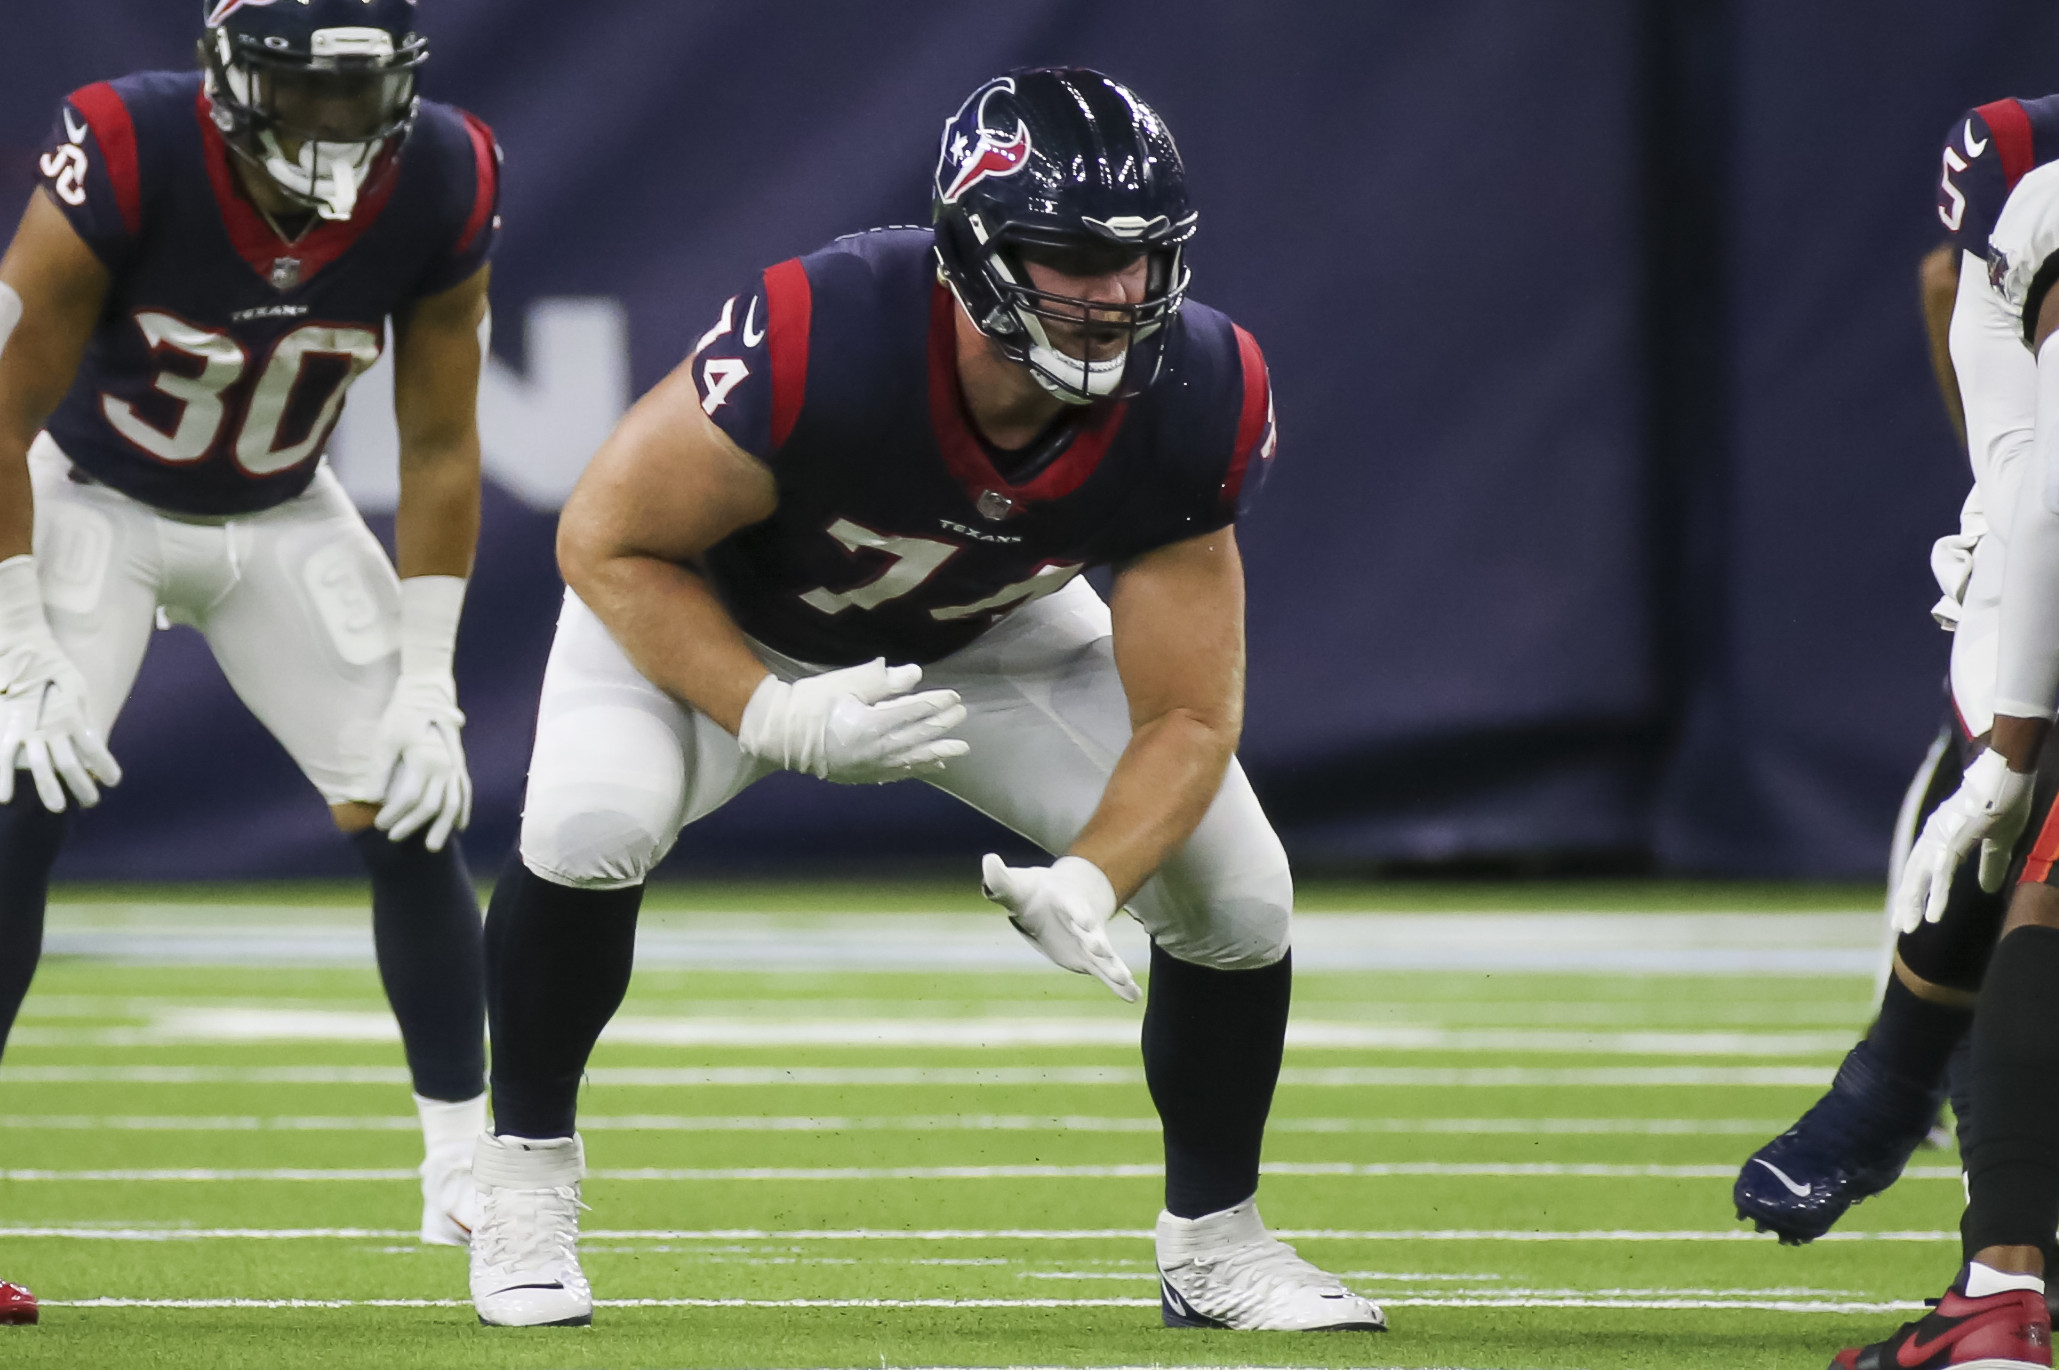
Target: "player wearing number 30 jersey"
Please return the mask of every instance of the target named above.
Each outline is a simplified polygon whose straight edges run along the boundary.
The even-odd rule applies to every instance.
[[[1150,1000],[1142,1025],[1146,1075],[1164,1124],[1167,1180],[1157,1242],[1168,1326],[1379,1330],[1382,1312],[1269,1236],[1255,1208],[1260,1146],[1287,1025],[1292,884],[1284,853],[1233,757],[1242,721],[1243,579],[1232,526],[1275,455],[1272,400],[1265,362],[1253,337],[1187,296],[1185,246],[1197,228],[1178,152],[1157,113],[1098,72],[1022,71],[986,84],[945,124],[930,228],[864,233],[770,268],[725,303],[687,363],[641,402],[595,459],[565,510],[558,547],[570,590],[546,675],[517,862],[499,884],[488,919],[495,1126],[474,1164],[485,1197],[471,1289],[483,1321],[519,1325],[588,1321],[593,1297],[576,1259],[578,1085],[590,1050],[627,986],[641,884],[682,828],[776,768],[854,784],[919,777],[1016,829],[1056,859],[1020,869],[986,856],[983,889],[1042,953],[1134,1002],[1141,992],[1105,928],[1125,903],[1152,936]],[[1096,564],[1115,568],[1109,604],[1080,575]]]
[[[462,1244],[471,1222],[470,1144],[483,1122],[483,969],[476,901],[453,835],[472,803],[450,664],[479,512],[476,410],[490,253],[498,230],[499,160],[492,134],[475,118],[417,98],[416,73],[427,52],[412,0],[205,0],[197,73],[147,73],[82,88],[63,101],[39,163],[42,179],[0,269],[0,323],[20,318],[0,355],[0,1045],[18,1010],[39,955],[47,877],[71,817],[121,776],[105,742],[160,617],[199,629],[239,695],[299,764],[371,871],[378,961],[402,1029],[425,1129],[423,1238]],[[351,383],[381,355],[392,322],[402,465],[397,572],[321,460]]]

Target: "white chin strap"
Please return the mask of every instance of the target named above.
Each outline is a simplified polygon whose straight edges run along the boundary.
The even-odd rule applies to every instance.
[[[329,143],[310,140],[302,145],[298,160],[288,160],[273,133],[268,131],[259,136],[265,172],[283,189],[292,194],[313,200],[322,219],[346,222],[353,217],[365,176],[380,149],[380,143]]]

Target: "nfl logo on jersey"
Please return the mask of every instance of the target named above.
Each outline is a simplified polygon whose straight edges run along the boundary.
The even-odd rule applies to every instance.
[[[269,279],[274,289],[281,292],[290,291],[299,284],[301,273],[301,263],[298,258],[281,257],[274,260]]]

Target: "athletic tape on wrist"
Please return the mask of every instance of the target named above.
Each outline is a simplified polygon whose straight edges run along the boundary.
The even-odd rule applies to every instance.
[[[451,678],[456,639],[468,581],[456,576],[416,576],[401,581],[401,675],[405,676],[427,676],[441,680]]]
[[[31,554],[22,554],[0,561],[0,645],[10,646],[31,638],[48,636],[49,630],[43,607],[35,562]]]
[[[0,352],[4,352],[9,337],[21,319],[23,312],[23,303],[18,293],[4,282],[0,282]]]

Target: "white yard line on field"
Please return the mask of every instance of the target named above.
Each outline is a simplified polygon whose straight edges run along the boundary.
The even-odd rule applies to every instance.
[[[1003,1165],[856,1167],[600,1168],[587,1171],[590,1180],[636,1182],[756,1182],[1035,1179],[1146,1179],[1164,1174],[1158,1164],[1068,1165]],[[1736,1165],[1637,1165],[1557,1163],[1431,1162],[1371,1163],[1272,1162],[1261,1167],[1261,1174],[1284,1177],[1376,1178],[1415,1177],[1657,1179],[1731,1179]],[[165,1168],[157,1169],[0,1169],[0,1181],[42,1183],[129,1182],[357,1182],[415,1178],[414,1169],[288,1168]],[[1909,1167],[1903,1179],[1960,1181],[1959,1167]]]
[[[1830,1066],[1760,1067],[1436,1068],[1395,1067],[1285,1068],[1280,1083],[1289,1087],[1503,1088],[1512,1087],[1825,1087],[1834,1073]],[[791,1085],[845,1086],[1142,1085],[1142,1069],[1116,1066],[918,1067],[713,1066],[709,1067],[600,1067],[589,1070],[586,1079],[596,1087],[757,1087]],[[315,1084],[407,1085],[411,1080],[405,1068],[384,1066],[245,1067],[160,1065],[150,1066],[0,1065],[0,1084],[148,1083]]]
[[[1555,913],[1315,913],[1296,916],[1295,961],[1303,971],[1473,971],[1498,973],[1871,976],[1878,958],[1879,913]],[[638,928],[637,955],[640,966],[719,970],[925,971],[1050,973],[1049,966],[998,917],[967,914],[669,914],[653,909]],[[59,904],[52,908],[45,944],[46,953],[152,963],[285,964],[372,964],[369,919],[360,911],[286,906],[247,909],[232,917],[179,904]],[[1134,920],[1119,917],[1109,928],[1118,950],[1137,963],[1149,960],[1148,940]]]
[[[1661,1311],[1728,1310],[1813,1314],[1834,1313],[1884,1314],[1924,1309],[1923,1303],[1764,1299],[1553,1297],[1448,1297],[1426,1296],[1384,1300],[1386,1307],[1550,1309],[1612,1309]],[[1158,1308],[1156,1298],[880,1299],[669,1299],[595,1299],[596,1308],[960,1309]],[[381,1308],[469,1308],[469,1299],[142,1299],[100,1298],[87,1300],[42,1300],[43,1307],[93,1309],[241,1309],[264,1310]]]
[[[1134,1020],[1103,1017],[830,1018],[820,1017],[624,1017],[611,1021],[601,1038],[614,1046],[908,1048],[982,1049],[1038,1047],[1134,1049],[1140,1028]],[[1841,1054],[1851,1045],[1851,1033],[1667,1032],[1616,1032],[1533,1029],[1456,1029],[1305,1020],[1289,1024],[1287,1046],[1301,1050],[1714,1057],[1805,1057]],[[230,1008],[167,1008],[142,1027],[20,1029],[14,1039],[18,1044],[52,1046],[307,1042],[399,1042],[395,1019],[386,1011]]]
[[[905,1242],[968,1241],[1084,1241],[1149,1242],[1154,1236],[1152,1229],[733,1229],[594,1229],[582,1233],[582,1240],[639,1241]],[[1279,1228],[1273,1234],[1283,1239],[1373,1242],[1660,1243],[1768,1242],[1771,1238],[1741,1229],[1703,1230],[1658,1230],[1414,1229],[1376,1230]],[[154,1243],[161,1242],[240,1240],[349,1240],[413,1238],[414,1229],[317,1228],[196,1228],[141,1226],[0,1227],[0,1240],[45,1239]],[[1957,1230],[1852,1231],[1832,1231],[1819,1242],[1943,1243],[1960,1241]]]
[[[988,1115],[824,1116],[712,1115],[587,1115],[578,1120],[581,1131],[732,1132],[781,1132],[956,1131],[1158,1133],[1162,1123],[1151,1117]],[[1270,1133],[1567,1136],[1606,1135],[1661,1136],[1771,1136],[1789,1125],[1790,1120],[1704,1119],[1453,1118],[1274,1118],[1267,1124]],[[319,1116],[47,1115],[0,1115],[0,1130],[67,1131],[309,1132],[416,1131],[420,1122],[410,1115]]]

